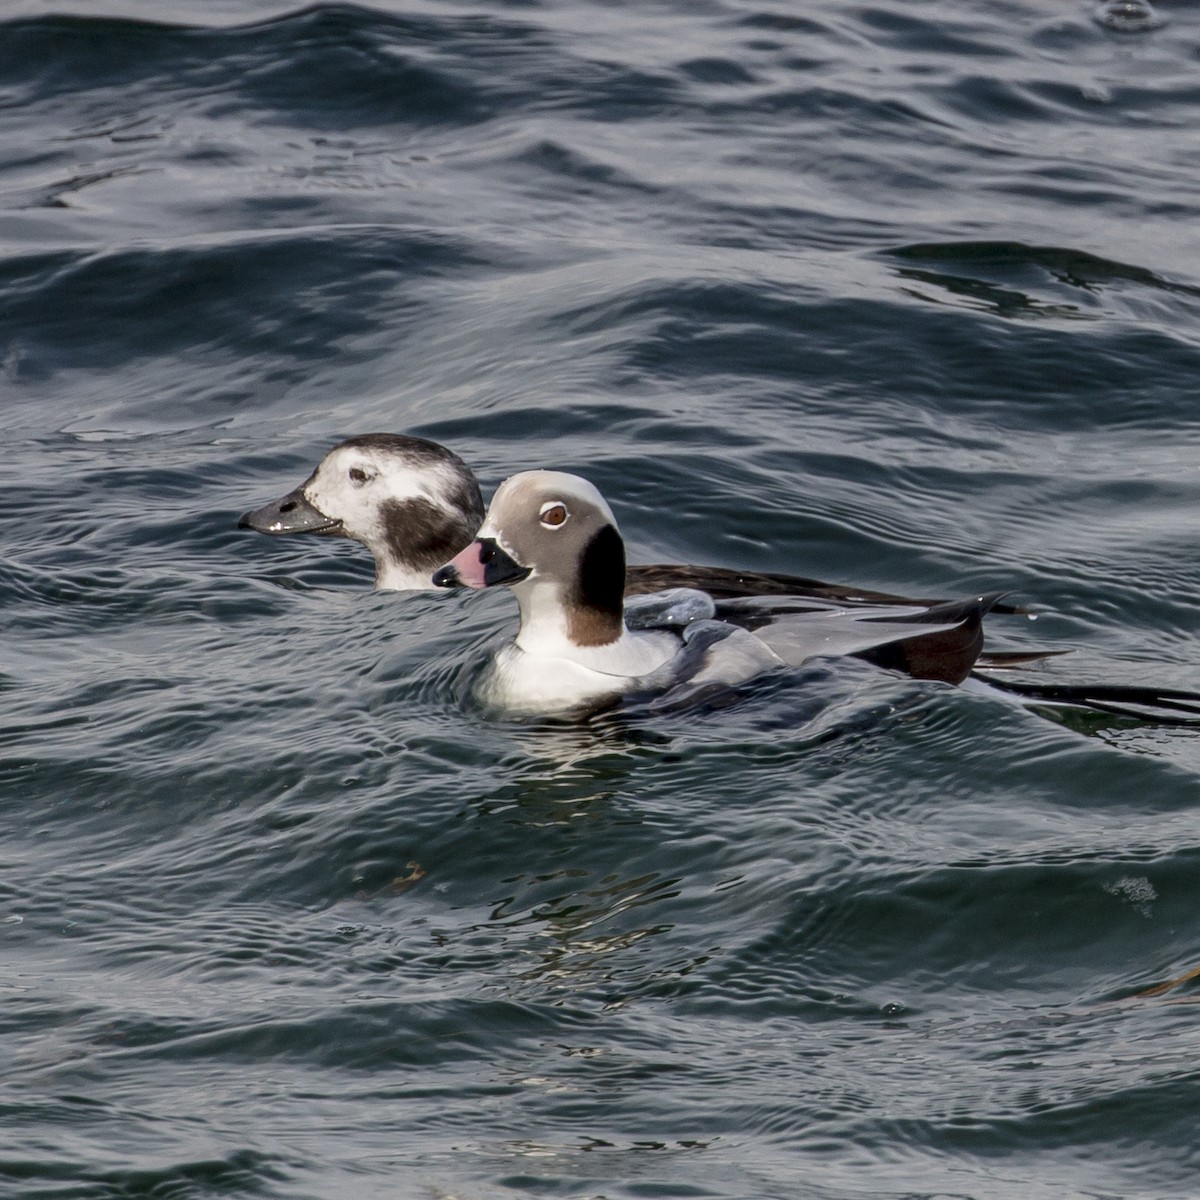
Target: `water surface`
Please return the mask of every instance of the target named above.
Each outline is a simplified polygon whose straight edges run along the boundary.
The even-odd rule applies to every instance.
[[[1192,984],[1139,995],[1198,966],[1200,735],[1097,718],[1059,724],[996,700],[838,662],[766,681],[717,708],[568,727],[490,720],[468,698],[473,672],[515,619],[509,595],[375,594],[362,549],[324,539],[263,539],[233,528],[238,513],[293,488],[332,443],[355,432],[408,431],[447,442],[477,468],[487,493],[512,470],[545,465],[583,472],[607,494],[635,557],[783,570],[923,596],[1010,589],[1039,619],[997,618],[993,643],[1070,649],[1034,677],[1198,688],[1200,372],[1199,13],[1164,3],[1162,27],[1135,36],[1103,28],[1088,5],[834,3],[812,12],[772,1],[315,4],[11,0],[0,28],[0,308],[4,358],[0,853],[0,1193],[25,1199],[420,1197],[1033,1198],[1194,1195],[1200,1046]]]

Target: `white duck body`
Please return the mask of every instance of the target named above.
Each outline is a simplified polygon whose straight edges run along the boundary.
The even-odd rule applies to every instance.
[[[578,476],[534,470],[509,478],[497,492],[478,539],[433,577],[439,587],[510,585],[519,601],[520,625],[516,638],[496,656],[479,689],[482,700],[508,712],[552,714],[597,707],[631,694],[644,695],[713,683],[732,686],[784,664],[795,665],[819,654],[844,653],[914,637],[913,616],[926,612],[919,607],[890,608],[872,622],[873,609],[827,608],[765,616],[759,635],[729,621],[714,619],[719,607],[707,593],[687,588],[645,597],[631,605],[632,629],[623,607],[624,549],[612,512],[596,489]],[[920,625],[922,635],[955,628],[962,618]]]

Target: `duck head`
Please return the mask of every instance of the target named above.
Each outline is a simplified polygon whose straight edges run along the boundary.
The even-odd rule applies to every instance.
[[[368,547],[375,559],[377,588],[430,588],[430,572],[470,541],[484,516],[482,497],[475,476],[461,459],[443,446],[421,438],[395,434],[368,434],[347,439],[329,451],[306,482],[280,499],[241,516],[237,526],[273,535],[310,533],[348,537]]]
[[[606,645],[619,639],[624,630],[623,597],[625,578],[625,549],[610,508],[593,485],[578,476],[554,471],[529,471],[511,477],[498,489],[476,540],[432,576],[434,586],[483,588],[498,585],[512,586],[520,604],[522,621],[517,645],[564,640],[577,647]]]

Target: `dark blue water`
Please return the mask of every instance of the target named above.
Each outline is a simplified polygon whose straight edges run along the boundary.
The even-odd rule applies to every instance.
[[[1200,9],[1164,3],[1161,28],[1117,34],[1080,4],[787,4],[772,0],[281,5],[259,1],[8,2],[0,26],[0,324],[3,402],[0,708],[0,1195],[38,1200],[405,1197],[1034,1198],[1196,1195],[1200,1043],[1194,982],[1148,992],[1200,966],[1200,733],[1099,718],[1054,722],[996,700],[842,661],[771,679],[718,707],[573,728],[489,719],[466,694],[479,663],[515,622],[510,595],[375,594],[361,548],[324,539],[266,539],[234,529],[237,514],[295,487],[329,445],[354,432],[404,430],[446,442],[477,467],[487,493],[512,470],[546,465],[585,473],[608,495],[636,558],[784,570],[921,596],[1010,589],[1039,619],[997,618],[993,644],[1070,650],[1029,677],[1200,688],[1200,141]]]

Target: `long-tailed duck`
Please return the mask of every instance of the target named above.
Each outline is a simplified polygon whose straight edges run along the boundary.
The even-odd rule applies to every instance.
[[[808,615],[804,632],[793,622],[793,635],[807,645],[823,622],[826,653],[850,654],[918,678],[959,684],[987,669],[989,685],[1050,705],[1080,705],[1106,712],[1191,725],[1200,713],[1200,693],[1124,686],[1054,684],[995,678],[990,669],[1016,667],[1055,655],[1056,651],[982,652],[982,619],[985,612],[1009,613],[1026,611],[990,597],[959,603],[917,600],[784,574],[737,571],[719,567],[658,564],[629,566],[625,572],[626,624],[643,633],[656,624],[687,624],[710,604],[727,631],[690,629],[688,655],[695,660],[708,639],[728,640],[728,626],[756,632],[762,646],[784,637],[779,617]],[[237,525],[270,534],[313,533],[348,537],[365,545],[374,556],[378,589],[432,588],[432,572],[470,544],[485,515],[477,480],[464,462],[445,447],[420,437],[383,433],[352,437],[331,449],[305,483],[281,499],[243,515]],[[660,596],[663,590],[685,588],[682,602]],[[762,650],[739,638],[743,652],[757,659]],[[786,660],[798,651],[777,645],[778,656]],[[719,651],[727,660],[735,648],[732,641]],[[887,637],[884,622],[897,626]]]
[[[307,533],[347,537],[364,545],[374,556],[376,588],[402,590],[432,588],[431,573],[469,544],[483,520],[484,508],[477,480],[462,459],[438,443],[414,436],[380,433],[351,437],[330,449],[304,484],[278,500],[241,515],[237,526],[272,535]],[[857,606],[910,606],[917,622],[936,601],[914,600],[883,592],[838,585],[787,574],[676,564],[633,564],[625,571],[625,595],[640,596],[675,588],[699,589],[718,601],[743,600],[750,610],[768,597],[787,598],[794,611],[838,605]],[[982,636],[978,614],[971,610],[946,632],[923,628],[920,636],[863,649],[859,656],[920,678],[960,682],[974,666],[1010,666],[1045,656],[1041,653],[981,654]],[[1001,603],[995,612],[1022,611]]]
[[[604,705],[620,697],[706,683],[737,684],[773,668],[802,663],[816,656],[856,654],[931,636],[956,634],[974,644],[980,619],[996,598],[981,598],[963,605],[850,607],[756,600],[717,601],[709,592],[682,588],[650,597],[625,612],[625,550],[612,511],[594,486],[578,476],[552,471],[529,471],[511,477],[498,489],[477,539],[432,577],[435,586],[484,588],[505,583],[513,589],[520,607],[520,626],[515,640],[498,654],[481,692],[486,702],[517,713],[560,713]]]

